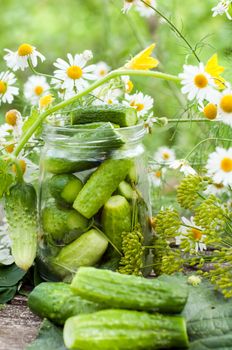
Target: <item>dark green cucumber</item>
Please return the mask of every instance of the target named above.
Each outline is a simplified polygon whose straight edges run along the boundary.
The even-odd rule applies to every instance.
[[[73,173],[93,168],[99,165],[99,161],[91,160],[74,160],[68,159],[68,154],[65,158],[65,156],[48,156],[44,159],[43,164],[44,167],[46,171],[55,174]]]
[[[93,174],[92,174],[87,182],[77,196],[75,201],[73,205],[74,208],[87,218],[90,218],[98,212],[98,211],[110,197],[117,188],[120,182],[124,180],[132,164],[132,160],[127,158],[128,159],[109,159],[102,163]]]
[[[96,264],[100,259],[106,250],[108,245],[107,239],[98,231],[92,228],[91,230],[83,234],[77,239],[68,245],[62,248],[59,253],[54,259],[52,263],[54,267],[58,271],[60,275],[64,277],[70,274],[75,272],[80,266],[92,266]]]
[[[75,112],[73,113],[72,118],[72,124],[84,124],[94,122],[109,122],[117,124],[123,127],[127,127],[131,126],[136,125],[138,119],[136,110],[133,108],[118,104],[113,105],[107,105],[87,107],[77,108]]]
[[[6,216],[9,227],[9,231],[12,244],[12,254],[15,260],[16,265],[25,271],[29,269],[33,263],[36,255],[37,245],[37,235],[38,231],[37,224],[37,203],[36,192],[33,185],[22,182],[11,187],[5,198],[5,206]]]
[[[101,219],[102,228],[104,232],[112,243],[121,251],[122,238],[121,234],[126,231],[126,232],[131,230],[131,208],[128,202],[124,196],[116,195],[111,197],[105,204],[103,208]]]
[[[72,317],[67,320],[64,327],[64,341],[67,348],[71,349],[88,350],[92,349],[97,350],[138,350],[167,349],[174,348],[179,349],[188,347],[188,339],[185,320],[182,316],[166,316],[158,314],[153,315],[143,312],[123,310],[103,310],[87,315],[81,315]]]
[[[80,235],[88,230],[90,222],[78,212],[72,209],[66,209],[62,208],[62,209],[59,208],[54,204],[44,208],[42,212],[42,221],[43,229],[45,233],[51,235],[52,239],[56,241],[61,241],[65,243],[69,243]]]
[[[64,283],[60,282],[46,282],[40,284],[34,288],[34,290],[29,294],[28,303],[29,308],[36,314],[42,318],[47,318],[59,325],[63,325],[69,317],[81,314],[90,313],[103,309],[101,305],[88,301],[74,294],[71,289],[69,284]]]
[[[134,190],[133,189],[130,184],[125,181],[123,181],[119,184],[118,189],[118,193],[126,198],[126,199],[131,200],[136,196],[136,194]]]
[[[83,267],[79,269],[71,284],[73,291],[79,295],[91,301],[105,304],[112,308],[143,310],[155,310],[164,313],[178,313],[182,311],[186,303],[188,295],[187,288],[175,282],[166,282],[155,279],[147,279],[140,277],[120,274],[120,273],[92,268]]]
[[[63,203],[72,204],[83,186],[83,184],[75,175],[69,174],[61,174],[57,175],[54,175],[48,182],[48,186],[51,194],[58,202]]]

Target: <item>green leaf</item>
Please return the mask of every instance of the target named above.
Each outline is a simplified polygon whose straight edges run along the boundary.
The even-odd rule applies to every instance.
[[[3,304],[11,300],[12,300],[15,295],[17,290],[17,286],[13,286],[11,287],[0,287],[0,304]]]
[[[192,343],[191,344],[189,350],[211,350],[215,349],[220,350],[232,350],[232,335],[230,334],[226,335],[219,336],[213,337],[211,337],[195,341]]]
[[[24,134],[33,124],[34,124],[37,119],[39,115],[39,113],[38,109],[34,108],[31,111],[31,113],[27,120],[24,123],[22,129]]]
[[[0,194],[0,198],[7,192],[11,184],[13,183],[14,179],[13,175],[11,174],[9,170],[9,166],[7,162],[1,158],[0,159]]]
[[[17,267],[14,263],[13,265],[7,266],[1,266],[0,269],[0,288],[3,287],[9,287],[14,286],[25,276],[26,272]]]
[[[54,325],[49,321],[45,319],[42,324],[39,331],[38,335],[35,341],[29,345],[26,349],[27,350],[65,350],[66,348],[64,345],[63,338],[63,334],[62,329]]]

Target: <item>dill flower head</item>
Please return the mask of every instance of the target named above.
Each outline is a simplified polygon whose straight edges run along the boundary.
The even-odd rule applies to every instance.
[[[158,236],[162,236],[166,238],[170,238],[175,237],[178,233],[179,227],[180,229],[181,222],[177,211],[169,208],[168,209],[162,210],[159,212],[155,219],[155,232],[156,232]]]
[[[202,190],[204,188],[203,179],[203,178],[198,175],[189,175],[183,179],[178,187],[177,192],[177,200],[178,202],[183,208],[188,209],[192,209],[195,203],[198,198],[198,192]]]

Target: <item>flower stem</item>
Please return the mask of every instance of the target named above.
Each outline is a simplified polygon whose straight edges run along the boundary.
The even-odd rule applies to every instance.
[[[97,81],[92,84],[87,88],[71,98],[61,102],[54,106],[46,110],[40,114],[35,122],[26,132],[22,137],[14,151],[14,156],[18,156],[20,152],[26,143],[34,133],[43,121],[47,116],[56,112],[62,109],[75,102],[79,99],[85,96],[94,90],[98,87],[112,79],[122,76],[128,75],[131,76],[144,76],[156,78],[166,80],[173,81],[177,83],[180,81],[180,78],[176,76],[168,74],[155,71],[139,70],[130,70],[122,68],[111,72],[101,79]]]
[[[36,71],[32,64],[32,62],[30,58],[28,60],[29,69],[30,68],[32,72],[36,75],[43,76],[47,78],[61,80],[59,81],[63,81],[63,80],[54,76],[47,74]]]
[[[225,141],[232,142],[232,139],[222,138],[209,138],[205,139],[201,141],[189,152],[185,158],[185,160],[189,158],[192,153],[202,144],[209,141]]]

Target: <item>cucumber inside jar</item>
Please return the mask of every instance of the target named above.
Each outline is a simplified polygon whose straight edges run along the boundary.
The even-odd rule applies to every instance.
[[[51,124],[45,134],[45,146],[41,161],[40,222],[42,234],[39,254],[39,258],[47,269],[46,279],[49,279],[49,273],[56,275],[59,280],[70,280],[72,276],[80,266],[93,266],[116,270],[123,264],[128,264],[129,259],[124,238],[129,239],[129,247],[132,251],[137,238],[141,252],[134,257],[133,263],[139,265],[134,268],[125,268],[130,273],[142,274],[143,270],[141,266],[145,264],[145,251],[142,246],[144,234],[140,220],[148,222],[149,212],[149,203],[144,202],[148,195],[144,196],[143,191],[148,191],[148,186],[144,185],[145,169],[142,158],[144,150],[141,144],[141,140],[144,133],[143,126],[119,127],[111,124],[111,122],[122,126],[123,120],[132,123],[137,123],[137,118],[132,117],[135,113],[134,109],[122,107],[118,108],[111,107],[103,110],[96,110],[91,125],[85,109],[76,111],[78,118],[72,117],[72,121],[76,123],[63,131],[56,127],[51,131]],[[84,122],[80,127],[76,124],[82,114]],[[147,229],[146,233],[151,239],[151,232]],[[146,208],[139,214],[140,207]],[[56,166],[47,166],[52,159],[51,164]],[[49,141],[46,146],[46,136]],[[57,141],[54,136],[57,132]],[[142,182],[143,189],[139,188]],[[86,166],[92,162],[92,166]],[[140,260],[136,261],[137,255]]]

